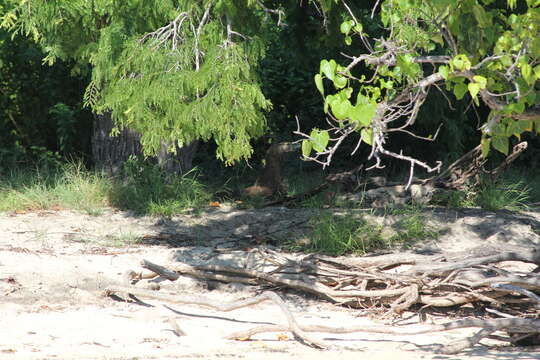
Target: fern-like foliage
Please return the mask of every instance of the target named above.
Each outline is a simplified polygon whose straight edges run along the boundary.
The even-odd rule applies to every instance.
[[[12,29],[32,37],[41,44],[47,53],[47,61],[54,62],[56,58],[75,60],[81,66],[89,63],[92,67],[92,79],[84,95],[84,103],[96,112],[111,111],[118,128],[128,127],[141,133],[141,141],[146,154],[156,154],[163,143],[183,145],[196,139],[213,140],[217,143],[217,156],[229,164],[252,154],[250,139],[262,135],[266,126],[263,112],[271,106],[262,94],[255,70],[265,48],[264,34],[263,13],[258,8],[260,2],[252,0],[95,0],[91,1],[83,0],[28,0],[23,2],[11,13],[17,19]]]

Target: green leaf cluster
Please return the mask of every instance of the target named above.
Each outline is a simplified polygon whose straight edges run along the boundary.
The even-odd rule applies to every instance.
[[[485,125],[481,142],[484,156],[488,154],[490,147],[508,155],[512,137],[519,138],[525,132],[540,133],[540,118],[538,108],[540,97],[540,2],[536,0],[515,1],[471,0],[460,1],[442,0],[388,0],[380,2],[380,20],[387,32],[384,37],[368,39],[361,26],[357,32],[370,42],[373,51],[364,56],[363,66],[371,70],[374,75],[368,78],[350,73],[360,66],[345,68],[332,59],[322,60],[319,73],[315,77],[315,85],[325,100],[324,110],[344,126],[356,122],[363,141],[369,138],[378,103],[390,102],[398,96],[414,92],[423,80],[435,79],[437,85],[445,85],[447,91],[453,94],[456,100],[472,101],[478,107],[482,101],[491,109],[491,114],[484,120],[487,124],[490,119],[501,119],[495,130],[487,131]],[[355,33],[355,21],[345,19],[339,27],[348,45],[351,34]],[[376,62],[375,57],[389,53],[391,57]],[[436,58],[430,65],[429,57]],[[333,89],[328,86],[331,81]]]
[[[78,73],[91,66],[91,81],[83,100],[96,112],[111,111],[118,128],[128,127],[141,133],[141,140],[145,154],[156,154],[163,142],[182,145],[196,139],[208,140],[213,139],[217,145],[217,157],[229,164],[252,154],[250,139],[263,135],[266,126],[264,112],[272,106],[262,93],[256,71],[265,47],[264,39],[259,34],[264,33],[264,15],[254,0],[124,0],[81,0],[59,1],[26,0],[2,17],[2,24],[15,32],[33,38],[46,52],[45,63],[54,63],[58,58],[75,61],[73,72]],[[165,32],[150,34],[175,20],[184,15],[184,21],[177,23],[177,36]],[[227,32],[227,25],[234,33]]]

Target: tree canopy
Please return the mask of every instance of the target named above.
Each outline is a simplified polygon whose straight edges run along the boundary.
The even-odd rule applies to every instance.
[[[358,146],[362,142],[372,147],[370,157],[375,160],[374,166],[381,166],[381,156],[387,156],[407,161],[411,164],[411,179],[414,167],[419,166],[430,172],[440,169],[441,164],[430,165],[421,160],[422,154],[406,154],[389,151],[385,145],[390,134],[400,132],[432,141],[438,134],[416,135],[411,130],[421,107],[433,91],[441,91],[450,104],[468,97],[474,106],[486,106],[490,115],[480,123],[482,151],[486,157],[491,147],[507,155],[511,136],[519,138],[523,132],[540,132],[540,0],[519,1],[467,0],[458,1],[442,0],[419,1],[415,0],[389,0],[376,2],[371,13],[371,22],[378,15],[385,34],[379,38],[370,37],[366,32],[366,28],[353,11],[349,11],[340,28],[346,44],[361,43],[364,50],[363,54],[351,53],[346,62],[332,59],[321,61],[319,74],[315,75],[315,84],[324,98],[324,110],[331,120],[331,127],[324,130],[314,129],[309,134],[299,133],[304,136],[303,153],[307,157],[327,165],[345,138],[353,134],[359,134]]]
[[[271,105],[261,92],[256,70],[258,62],[266,49],[261,38],[267,13],[253,0],[156,1],[138,0],[119,1],[105,0],[83,0],[59,1],[26,0],[14,2],[14,8],[3,17],[3,26],[31,37],[46,51],[45,62],[53,63],[58,59],[70,59],[76,62],[73,72],[91,71],[91,81],[86,91],[85,103],[98,113],[110,110],[118,128],[128,127],[139,132],[146,154],[156,154],[163,143],[182,146],[196,139],[214,139],[217,145],[217,157],[231,163],[252,153],[250,139],[262,135],[265,129],[264,111]]]
[[[313,86],[321,93],[324,103],[320,118],[306,125],[318,127],[305,133],[298,129],[296,133],[304,136],[303,151],[305,157],[328,165],[346,138],[357,134],[357,148],[363,143],[370,147],[375,166],[382,166],[382,158],[389,157],[409,161],[412,172],[416,166],[435,172],[442,165],[425,161],[420,153],[405,153],[391,149],[390,134],[405,134],[417,139],[434,140],[439,132],[420,134],[415,126],[420,109],[437,95],[452,108],[457,102],[480,108],[478,140],[486,157],[491,149],[507,154],[513,137],[540,132],[539,88],[540,68],[540,2],[536,0],[428,0],[389,0],[361,3],[344,0],[313,0],[302,2],[274,0],[122,0],[3,0],[2,27],[30,38],[44,50],[46,63],[51,64],[59,60],[70,61],[72,74],[87,74],[90,79],[83,101],[96,113],[111,112],[118,131],[127,128],[139,131],[146,154],[156,154],[165,143],[173,150],[196,139],[215,140],[217,157],[229,163],[249,157],[253,151],[250,140],[264,134],[267,129],[266,111],[272,107],[267,94],[279,100],[279,106],[286,102],[302,105],[309,99],[310,112],[315,104],[303,84],[315,56],[325,53]],[[277,72],[272,69],[283,58],[287,64]],[[280,85],[262,84],[261,75]],[[320,119],[326,115],[331,126],[326,129]],[[293,40],[298,53],[288,55]],[[295,87],[297,99],[291,100],[291,87]],[[314,37],[313,27],[320,30]]]

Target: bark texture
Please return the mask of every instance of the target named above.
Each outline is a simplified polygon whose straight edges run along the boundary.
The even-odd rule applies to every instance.
[[[117,136],[111,136],[111,131],[114,126],[110,112],[102,114],[96,114],[95,117],[92,139],[92,155],[95,168],[105,171],[112,176],[119,173],[125,161],[131,156],[140,156],[143,154],[139,134],[133,130],[127,129],[122,130]],[[156,158],[159,165],[168,175],[182,175],[192,169],[192,162],[198,147],[198,141],[195,141],[183,147],[175,146],[176,153],[167,152],[168,147],[167,144],[163,143],[160,151]]]

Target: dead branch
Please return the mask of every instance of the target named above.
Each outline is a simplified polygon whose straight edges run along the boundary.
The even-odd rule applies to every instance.
[[[473,336],[442,347],[441,352],[448,354],[455,354],[475,344],[495,331],[504,331],[512,333],[533,333],[540,332],[540,320],[536,319],[530,319],[512,318],[510,319],[494,319],[490,320],[470,319],[460,320],[438,325],[411,326],[399,328],[400,327],[374,326],[364,325],[353,327],[335,327],[324,325],[309,325],[301,326],[301,330],[305,332],[317,332],[335,334],[345,334],[358,332],[388,334],[391,335],[413,335],[475,327],[483,329]],[[246,339],[259,333],[272,332],[287,331],[286,327],[282,325],[265,325],[233,333],[226,337],[229,339]]]
[[[164,267],[143,259],[141,262],[141,266],[144,268],[149,270],[155,273],[160,276],[172,281],[176,280],[179,278],[179,274]]]
[[[164,301],[172,303],[183,304],[197,305],[214,309],[220,311],[226,312],[260,303],[264,301],[271,301],[279,307],[286,317],[288,324],[283,331],[290,331],[301,342],[316,348],[326,348],[325,344],[317,340],[311,338],[301,329],[283,300],[277,294],[268,291],[249,299],[235,301],[227,303],[216,302],[200,296],[195,297],[189,296],[182,296],[163,294],[147,290],[134,287],[118,286],[110,286],[105,291],[106,296],[126,294],[147,298]],[[177,333],[183,333],[183,330]]]
[[[347,328],[324,325],[299,325],[282,299],[274,293],[266,292],[259,296],[227,303],[212,301],[199,296],[179,296],[128,286],[113,286],[106,289],[106,294],[130,295],[173,303],[198,305],[222,311],[230,311],[269,300],[278,305],[287,319],[287,324],[275,324],[256,327],[228,335],[228,339],[247,339],[255,334],[266,332],[289,331],[301,342],[319,348],[326,347],[323,343],[306,335],[311,332],[321,332],[335,334],[362,332],[408,335],[475,327],[480,329],[474,335],[451,344],[441,346],[442,353],[455,353],[473,345],[497,331],[507,331],[509,340],[534,336],[540,332],[540,319],[527,317],[538,316],[538,309],[530,304],[540,303],[538,295],[533,292],[540,292],[540,278],[537,274],[519,273],[505,270],[497,267],[501,262],[512,261],[540,264],[540,249],[512,248],[507,251],[481,248],[459,253],[426,256],[422,255],[400,254],[369,257],[349,261],[313,255],[309,255],[298,259],[270,251],[261,251],[257,253],[269,266],[264,271],[247,268],[212,265],[193,265],[178,263],[166,267],[144,260],[140,264],[155,274],[173,281],[183,275],[192,276],[199,279],[238,282],[254,285],[287,288],[314,295],[337,304],[345,304],[351,306],[383,306],[389,309],[389,313],[399,314],[417,304],[429,307],[448,307],[470,303],[484,302],[500,306],[507,304],[519,304],[522,308],[508,307],[502,319],[465,319],[439,325],[390,328],[383,326],[359,326]],[[142,279],[142,273],[130,271],[129,279],[134,280]],[[184,334],[172,321],[171,326],[176,334]],[[390,274],[383,269],[393,269]],[[144,277],[151,277],[147,272]]]
[[[142,260],[140,265],[145,268],[154,271],[156,274],[161,275],[166,273],[169,274],[176,274],[177,278],[179,277],[179,274],[188,275],[199,279],[219,281],[223,282],[232,283],[236,282],[251,285],[256,285],[258,284],[256,280],[245,277],[236,277],[228,275],[211,273],[199,270],[193,267],[189,266],[183,268],[181,272],[170,270],[162,266],[153,263],[147,260]]]
[[[475,184],[479,183],[478,176],[483,173],[488,173],[493,180],[498,176],[518,157],[527,149],[528,143],[524,141],[515,145],[512,151],[494,170],[487,171],[482,167],[486,164],[486,159],[482,155],[481,145],[476,147],[461,157],[449,166],[446,170],[434,177],[422,180],[424,184],[429,182],[445,188],[460,189],[466,184],[469,179],[476,178]]]
[[[448,264],[428,265],[421,265],[413,267],[406,272],[410,274],[418,274],[422,273],[425,275],[438,275],[445,274],[451,271],[467,268],[475,266],[502,262],[503,261],[521,261],[538,265],[540,265],[540,248],[534,248],[530,249],[526,249],[518,251],[511,251],[489,256],[463,260]]]

